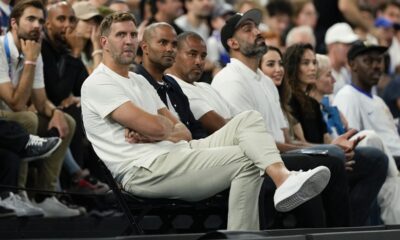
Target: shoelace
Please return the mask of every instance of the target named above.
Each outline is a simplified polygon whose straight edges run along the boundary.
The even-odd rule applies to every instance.
[[[48,141],[38,136],[32,135],[31,134],[28,142],[26,146],[26,147],[33,146],[37,146],[41,147],[43,144],[43,142]]]

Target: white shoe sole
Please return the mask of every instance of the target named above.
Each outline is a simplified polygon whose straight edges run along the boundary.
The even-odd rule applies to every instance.
[[[41,155],[37,156],[24,158],[23,161],[27,162],[32,161],[38,159],[46,158],[50,156],[60,145],[62,141],[62,139],[58,139],[58,142],[54,145],[52,149],[51,149],[47,152]]]
[[[290,211],[309,200],[321,193],[326,186],[329,182],[330,177],[330,173],[329,169],[325,167],[320,170],[315,172],[312,176],[305,180],[298,190],[293,194],[275,204],[276,210],[282,212],[286,212]]]

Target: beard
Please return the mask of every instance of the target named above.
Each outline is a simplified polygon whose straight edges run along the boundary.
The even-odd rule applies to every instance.
[[[240,51],[244,56],[249,57],[255,57],[260,58],[267,52],[268,48],[264,41],[264,39],[260,36],[261,37],[257,37],[253,44],[246,43],[244,42],[240,42]]]
[[[19,39],[28,40],[32,40],[38,42],[40,38],[40,30],[35,30],[28,32],[23,32],[19,31],[18,30],[17,35]]]

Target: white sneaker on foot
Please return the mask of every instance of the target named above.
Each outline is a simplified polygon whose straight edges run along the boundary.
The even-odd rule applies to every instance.
[[[274,195],[274,199],[275,207],[278,211],[283,212],[287,212],[293,209],[321,193],[328,183],[330,178],[330,170],[324,166],[320,166],[313,169],[309,170],[305,172],[299,171],[292,171],[290,175],[286,180],[276,191]]]
[[[75,209],[72,209],[59,202],[57,198],[53,196],[53,197],[46,198],[43,202],[39,203],[33,202],[34,205],[40,208],[44,211],[45,217],[68,217],[79,216],[80,214],[79,210]]]
[[[1,206],[14,210],[18,218],[19,217],[24,217],[43,216],[44,214],[45,213],[41,209],[34,206],[30,203],[23,201],[19,195],[18,194],[14,194],[10,192],[10,196],[2,200],[0,204]]]

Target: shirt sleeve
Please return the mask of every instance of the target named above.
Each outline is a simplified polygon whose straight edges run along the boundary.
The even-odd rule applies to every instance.
[[[9,74],[9,64],[8,64],[6,55],[4,50],[3,43],[4,42],[0,41],[0,84],[2,83],[11,82]]]
[[[103,73],[100,73],[92,76],[95,79],[82,88],[82,94],[84,100],[87,104],[92,110],[100,115],[103,119],[107,117],[110,113],[129,100],[125,93],[123,87],[114,82],[112,78]]]
[[[40,89],[45,87],[44,80],[43,64],[42,55],[40,54],[37,60],[36,65],[34,79],[33,85],[33,89]]]

